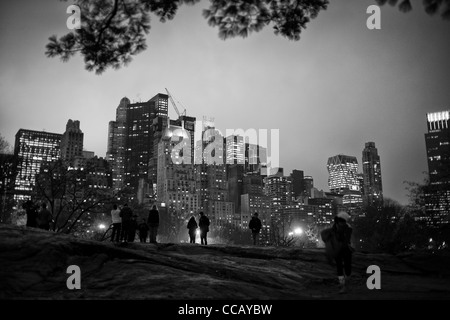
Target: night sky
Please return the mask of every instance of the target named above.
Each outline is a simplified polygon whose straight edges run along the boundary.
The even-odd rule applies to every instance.
[[[118,70],[109,69],[100,76],[85,70],[82,58],[78,55],[65,64],[44,54],[49,35],[66,35],[67,6],[73,2],[17,0],[0,1],[0,133],[11,145],[19,128],[63,133],[68,119],[80,120],[85,149],[104,157],[107,145],[108,122],[115,119],[116,108],[124,95],[132,101],[146,101],[158,93],[165,93],[165,87],[187,108],[187,115],[198,117],[214,117],[216,125],[223,133],[228,128],[280,129],[280,163],[288,175],[294,168],[313,176],[315,187],[328,191],[326,162],[329,157],[339,154],[356,156],[360,164],[365,141],[374,141],[381,157],[384,196],[407,204],[404,180],[421,182],[427,169],[424,135],[426,131],[426,113],[450,109],[450,23],[437,16],[431,17],[425,13],[421,1],[413,1],[413,11],[406,14],[391,6],[381,6],[381,30],[367,30],[367,8],[374,0],[349,0],[333,1],[302,33],[300,41],[291,41],[273,34],[271,26],[244,39],[238,38],[223,41],[218,36],[218,29],[210,27],[202,16],[202,8],[209,4],[205,1],[193,6],[182,6],[172,21],[161,23],[153,15],[147,50],[135,57],[131,64]],[[169,105],[169,115],[175,119],[174,109]]]

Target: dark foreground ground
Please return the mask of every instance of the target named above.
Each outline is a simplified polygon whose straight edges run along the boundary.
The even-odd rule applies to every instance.
[[[4,225],[0,225],[0,299],[218,299],[286,300],[299,299],[450,299],[450,256],[441,254],[405,254],[396,256],[384,254],[370,254],[354,253],[354,273],[351,280],[350,293],[337,295],[337,282],[335,268],[327,263],[323,250],[313,249],[211,245],[205,246],[185,244],[144,244],[136,243],[118,246],[108,242],[82,240],[69,236],[33,229]],[[381,290],[369,290],[365,284],[369,275],[366,271],[369,265],[378,265],[381,270]],[[81,290],[69,290],[65,284],[69,276],[66,272],[69,265],[78,265],[81,270]]]

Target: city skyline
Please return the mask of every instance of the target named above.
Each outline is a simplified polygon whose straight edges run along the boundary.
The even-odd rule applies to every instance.
[[[300,41],[294,42],[275,36],[269,28],[244,39],[219,40],[216,29],[210,28],[201,16],[202,3],[192,7],[182,6],[173,21],[161,24],[152,16],[152,29],[147,38],[148,50],[134,58],[131,64],[116,71],[108,69],[101,77],[86,71],[79,57],[63,64],[57,59],[46,59],[44,52],[48,37],[54,34],[61,36],[67,32],[65,25],[68,15],[64,12],[69,2],[43,1],[38,5],[30,1],[17,3],[10,1],[1,3],[0,39],[4,45],[0,54],[0,65],[3,71],[0,77],[0,133],[13,146],[15,133],[22,129],[63,133],[68,119],[79,120],[84,136],[84,147],[102,157],[106,156],[109,121],[115,119],[116,109],[123,97],[128,97],[132,102],[145,101],[168,88],[187,109],[187,115],[200,119],[204,116],[214,117],[217,128],[224,132],[226,128],[280,129],[280,164],[287,176],[294,169],[303,170],[305,175],[313,177],[315,187],[328,191],[326,162],[329,157],[338,154],[354,155],[358,160],[358,172],[362,172],[362,151],[366,142],[375,141],[381,161],[384,196],[407,204],[404,180],[422,182],[427,166],[425,143],[426,113],[447,110],[450,97],[447,86],[450,81],[450,63],[446,57],[450,52],[447,39],[450,29],[448,22],[425,15],[420,1],[416,1],[412,12],[405,14],[390,6],[381,7],[382,30],[366,29],[366,8],[375,1],[350,1],[346,3],[333,3],[307,26]],[[176,112],[169,105],[169,114],[173,120]]]

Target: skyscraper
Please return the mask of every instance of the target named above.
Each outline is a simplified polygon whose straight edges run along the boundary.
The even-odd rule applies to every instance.
[[[172,152],[175,146],[186,137],[188,131],[183,131],[181,127],[170,125],[165,131],[158,145],[157,184],[157,192],[158,202],[163,203],[171,210],[178,213],[181,218],[186,219],[190,216],[198,212],[199,202],[196,187],[196,182],[195,169],[193,164],[184,164],[183,157]]]
[[[14,200],[25,200],[30,198],[35,182],[35,176],[39,171],[43,163],[58,160],[61,156],[60,147],[62,136],[61,134],[21,129],[16,134],[14,153],[17,162],[14,171],[16,173],[14,187]]]
[[[363,202],[360,185],[360,180],[358,177],[358,163],[356,157],[344,155],[340,154],[329,158],[327,164],[327,168],[329,173],[328,184],[331,192],[343,195],[343,204],[351,215],[359,214],[362,207]]]
[[[108,138],[108,144],[106,158],[110,164],[112,171],[113,188],[116,190],[120,190],[123,186],[125,174],[125,159],[126,125],[126,115],[128,106],[131,101],[125,97],[121,99],[119,106],[116,108],[116,121],[109,121]]]
[[[227,137],[226,138],[226,164],[237,164],[244,165],[245,163],[245,144],[244,137],[239,135],[231,135]]]
[[[168,125],[168,96],[164,94],[159,93],[146,102],[130,103],[129,98],[122,98],[116,112],[116,121],[111,121],[109,125],[107,159],[111,164],[113,171],[113,182],[115,190],[120,189],[124,186],[128,186],[133,190],[137,190],[139,185],[142,184],[142,180],[156,186],[158,148],[158,144],[164,130]]]
[[[281,219],[281,214],[284,207],[292,203],[292,183],[290,177],[284,176],[282,167],[279,170],[277,174],[265,177],[265,181],[266,193],[271,201],[272,217],[273,220],[278,221]]]
[[[312,176],[304,176],[304,192],[305,196],[311,196],[311,189],[314,188],[314,181]]]
[[[428,133],[425,134],[429,176],[429,185],[425,187],[425,210],[426,216],[420,218],[425,219],[430,226],[438,226],[449,223],[450,215],[450,127],[450,111],[427,113],[427,123]]]
[[[84,135],[80,128],[80,121],[76,120],[74,121],[69,119],[66,125],[66,130],[62,136],[61,141],[61,158],[72,166],[76,157],[81,157],[83,150],[83,139]]]
[[[305,190],[304,181],[304,172],[300,170],[294,170],[291,174],[292,185],[293,197],[297,197],[304,194],[304,188]]]
[[[352,156],[342,155],[336,155],[328,159],[327,167],[329,174],[328,183],[330,191],[338,193],[349,190],[358,191],[360,190],[359,184],[357,176],[358,164],[356,157]]]
[[[427,113],[427,121],[428,133],[425,134],[425,137],[430,184],[449,184],[450,182],[450,111],[441,111],[443,112]]]
[[[364,149],[362,153],[363,169],[363,189],[364,201],[366,205],[373,207],[381,208],[383,204],[382,180],[381,175],[380,159],[377,149],[374,142],[367,142]]]

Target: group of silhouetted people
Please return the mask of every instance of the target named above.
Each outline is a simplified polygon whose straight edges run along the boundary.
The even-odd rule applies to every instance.
[[[131,208],[125,203],[121,209],[119,209],[116,203],[111,211],[112,229],[111,242],[134,242],[137,230],[138,230],[140,242],[145,243],[150,234],[150,243],[156,243],[157,234],[159,225],[159,212],[155,204],[148,214],[147,222],[143,217],[141,221],[137,221],[138,216],[134,214]]]
[[[200,228],[200,234],[201,244],[203,245],[207,245],[207,234],[209,231],[210,221],[208,217],[203,213],[205,212],[200,212],[199,214],[200,216],[198,224],[197,223],[194,216],[192,216],[188,222],[187,227],[189,231],[188,234],[189,232],[190,243],[196,243],[196,233],[198,228]]]
[[[40,207],[30,200],[27,200],[22,206],[23,209],[25,209],[27,218],[26,226],[31,227],[38,228],[46,230],[50,230],[51,223],[53,222],[53,217],[51,213],[47,208],[47,203],[42,203]]]

